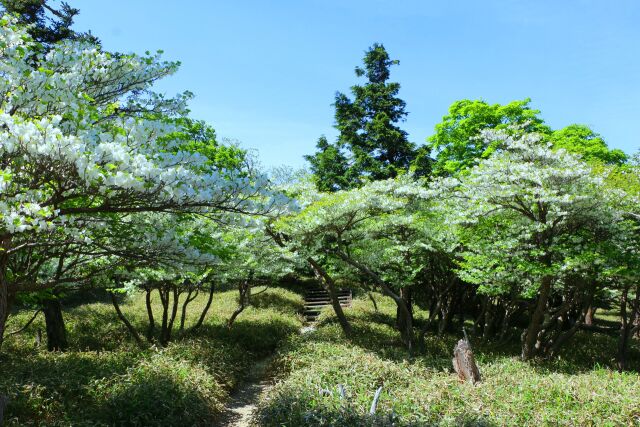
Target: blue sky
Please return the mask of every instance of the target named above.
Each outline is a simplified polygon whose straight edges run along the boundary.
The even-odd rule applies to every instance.
[[[257,149],[262,163],[267,167],[286,164],[296,167],[305,165],[302,155],[314,152],[316,139],[323,134],[334,139],[332,100],[337,90],[345,92],[358,81],[352,70],[359,65],[367,47],[376,42],[383,43],[392,57],[401,61],[392,71],[392,80],[402,83],[400,95],[406,102],[409,115],[403,126],[415,143],[423,143],[454,100],[468,98],[500,103],[530,97],[548,124],[556,129],[572,123],[585,123],[604,136],[609,145],[632,153],[640,146],[640,0],[435,1],[369,0],[225,1],[113,0],[100,2],[71,0],[71,5],[81,9],[75,29],[91,29],[107,50],[142,53],[147,50],[163,49],[167,59],[182,61],[181,71],[158,85],[157,90],[171,94],[190,89],[196,96],[191,104],[192,116],[211,122],[220,136],[239,140],[244,147]]]

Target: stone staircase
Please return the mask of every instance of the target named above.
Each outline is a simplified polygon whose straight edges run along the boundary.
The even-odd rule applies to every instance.
[[[315,322],[320,314],[323,308],[331,305],[331,300],[328,292],[320,287],[307,290],[305,294],[304,312],[303,314],[307,322]],[[348,289],[342,289],[338,291],[338,297],[342,307],[350,307],[352,300],[352,292]]]

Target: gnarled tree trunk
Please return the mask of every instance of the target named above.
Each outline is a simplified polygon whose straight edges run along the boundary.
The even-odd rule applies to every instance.
[[[192,301],[196,299],[199,293],[199,291],[197,290],[189,289],[188,293],[182,307],[181,317],[179,330],[182,331],[184,330],[185,324],[186,319],[187,307]]]
[[[65,351],[68,345],[66,330],[63,316],[61,302],[57,299],[47,299],[43,301],[43,311],[45,319],[47,342],[47,347],[49,351]]]
[[[622,371],[627,369],[627,359],[630,342],[634,333],[637,333],[638,327],[634,325],[640,321],[640,285],[636,290],[635,298],[631,304],[629,302],[629,293],[630,287],[628,286],[622,290],[620,305],[620,329],[618,341],[618,349],[617,360],[618,370]],[[631,316],[629,316],[628,309],[630,305],[631,311]]]
[[[544,276],[541,281],[540,292],[530,319],[529,325],[523,336],[523,342],[521,358],[524,360],[532,360],[537,354],[538,350],[536,346],[538,335],[541,329],[548,300],[551,292],[552,282],[552,276]]]
[[[415,341],[413,327],[413,320],[405,301],[400,295],[396,294],[386,282],[379,277],[376,273],[366,266],[349,257],[347,254],[339,250],[335,250],[334,253],[340,258],[348,264],[354,267],[372,279],[381,289],[383,293],[393,299],[405,320],[405,327],[401,332],[402,341],[407,348],[409,353],[413,353]]]
[[[410,287],[404,287],[400,289],[399,295],[404,301],[407,307],[408,311],[411,322],[413,322],[413,310],[412,291]],[[403,311],[399,308],[397,308],[396,313],[396,327],[401,331],[407,329],[407,319]]]
[[[232,314],[228,322],[227,327],[231,328],[237,317],[250,303],[251,289],[251,283],[253,279],[253,272],[250,272],[249,278],[239,284],[239,305],[236,309]]]
[[[208,299],[206,304],[202,311],[200,316],[196,324],[192,327],[191,331],[195,331],[201,327],[204,321],[212,303],[214,291],[215,287],[214,284],[211,284],[209,291]]]
[[[342,309],[339,299],[337,289],[332,277],[313,259],[310,256],[307,260],[311,266],[320,282],[329,294],[332,306],[340,324],[342,329],[346,336],[350,336],[353,334],[353,330]]]

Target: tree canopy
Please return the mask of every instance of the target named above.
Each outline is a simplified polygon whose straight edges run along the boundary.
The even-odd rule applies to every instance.
[[[351,87],[352,99],[340,92],[335,95],[335,127],[340,133],[336,143],[330,143],[323,137],[318,141],[316,154],[306,156],[316,177],[318,188],[327,191],[332,191],[357,187],[369,180],[387,179],[409,171],[413,167],[414,173],[422,175],[428,173],[430,163],[424,153],[408,140],[407,132],[398,126],[406,118],[405,102],[398,97],[400,85],[394,82],[389,82],[391,65],[399,65],[399,60],[392,60],[382,44],[373,44],[366,53],[363,60],[364,66],[355,68],[356,77],[366,77],[365,85],[355,85]]]

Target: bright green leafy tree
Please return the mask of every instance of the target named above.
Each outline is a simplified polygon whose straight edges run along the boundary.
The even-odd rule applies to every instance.
[[[506,105],[496,104],[489,104],[484,101],[467,99],[454,102],[449,108],[449,112],[435,128],[435,134],[428,138],[428,144],[432,151],[436,153],[433,168],[434,175],[447,176],[455,175],[477,164],[481,159],[489,157],[495,150],[498,142],[491,143],[480,137],[481,131],[489,129],[506,129],[512,126],[523,126],[525,131],[534,131],[546,134],[551,131],[539,116],[540,111],[530,107],[530,99],[514,101]]]

